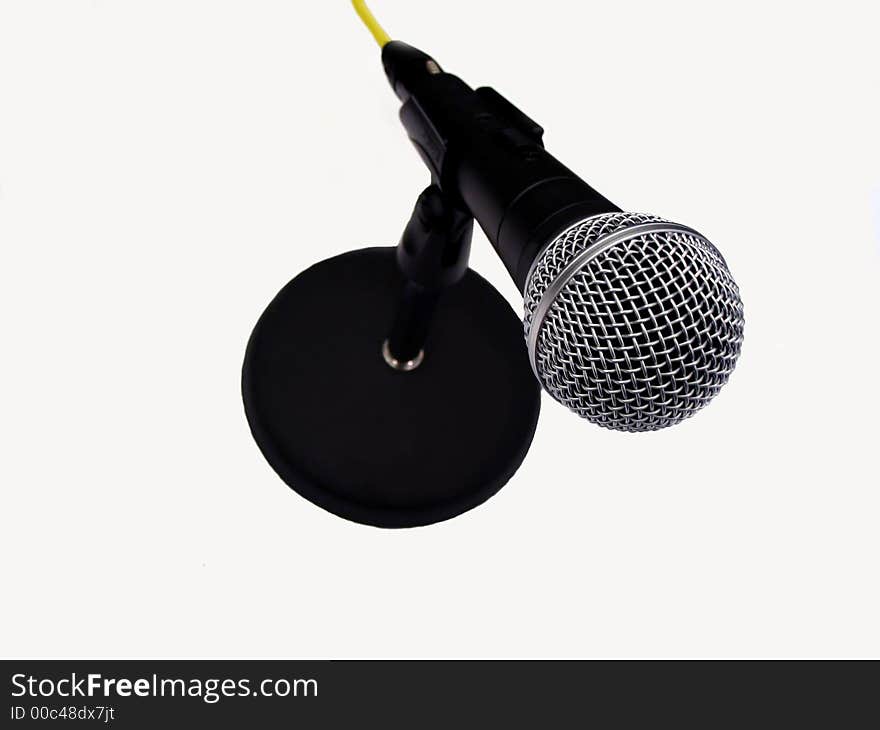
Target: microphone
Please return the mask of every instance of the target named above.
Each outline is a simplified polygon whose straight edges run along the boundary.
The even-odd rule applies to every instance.
[[[450,519],[486,501],[507,483],[527,455],[540,418],[541,388],[582,417],[607,428],[631,432],[657,430],[679,422],[705,406],[727,381],[739,356],[743,335],[743,309],[736,283],[719,251],[699,232],[656,216],[624,212],[543,149],[543,128],[494,90],[470,87],[423,52],[390,38],[362,0],[351,3],[381,48],[387,77],[401,102],[400,119],[431,174],[431,182],[419,195],[397,245],[360,248],[316,262],[289,281],[263,310],[249,338],[242,367],[242,398],[250,430],[266,461],[289,487],[311,502],[345,519],[385,528],[415,527]],[[474,220],[478,221],[524,297],[524,315],[521,319],[496,288],[468,266]]]
[[[544,389],[555,399],[583,417],[603,427],[630,432],[651,431],[677,424],[707,405],[729,379],[741,351],[744,324],[743,307],[738,288],[721,254],[703,235],[690,228],[656,216],[623,212],[543,149],[543,129],[492,88],[473,88],[441,68],[430,55],[397,40],[384,44],[381,59],[391,86],[403,103],[399,116],[410,138],[431,173],[434,183],[475,217],[524,297],[524,331],[531,368]]]

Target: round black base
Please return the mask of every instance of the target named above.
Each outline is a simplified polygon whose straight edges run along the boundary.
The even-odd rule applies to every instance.
[[[425,360],[411,373],[393,370],[381,353],[403,282],[397,267],[394,248],[372,248],[352,252],[315,264],[284,287],[262,315],[251,336],[244,361],[242,386],[245,409],[252,433],[268,462],[287,484],[308,500],[341,517],[379,527],[411,527],[446,520],[479,505],[500,489],[519,467],[530,445],[539,415],[539,388],[528,363],[521,322],[506,301],[489,283],[472,271],[442,295],[425,348]]]

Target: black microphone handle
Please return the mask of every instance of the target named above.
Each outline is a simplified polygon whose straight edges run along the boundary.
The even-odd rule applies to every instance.
[[[495,248],[519,289],[523,291],[528,273],[535,258],[557,235],[572,225],[594,215],[621,210],[543,150],[505,149],[489,140],[472,148],[471,153],[460,160],[456,170],[457,190]]]
[[[402,123],[442,191],[458,197],[479,223],[521,291],[534,258],[559,233],[586,217],[620,210],[543,149],[543,129],[491,88],[472,89],[459,78],[444,72],[430,56],[397,40],[383,47],[382,59],[389,81],[403,103],[400,114]]]

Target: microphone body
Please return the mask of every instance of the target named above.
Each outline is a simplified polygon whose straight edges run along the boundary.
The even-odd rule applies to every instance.
[[[543,245],[574,222],[602,213],[620,212],[619,208],[602,196],[544,149],[542,128],[492,88],[473,89],[456,76],[444,72],[430,56],[402,42],[392,41],[383,48],[382,57],[388,79],[403,105],[399,116],[411,139],[442,191],[460,198],[482,228],[522,293],[530,267]]]
[[[391,85],[403,103],[399,117],[437,185],[469,211],[479,223],[525,298],[524,331],[532,369],[539,382],[554,398],[588,420],[610,429],[648,432],[676,424],[703,408],[727,381],[740,354],[745,320],[738,288],[720,252],[699,232],[656,216],[623,212],[543,149],[543,129],[491,88],[473,89],[453,75],[444,73],[430,56],[401,42],[390,42],[383,49],[383,64]]]

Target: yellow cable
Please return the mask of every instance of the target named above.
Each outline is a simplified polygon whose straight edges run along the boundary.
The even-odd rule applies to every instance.
[[[391,39],[387,33],[378,22],[366,4],[365,0],[351,0],[355,10],[380,47],[384,47]]]

